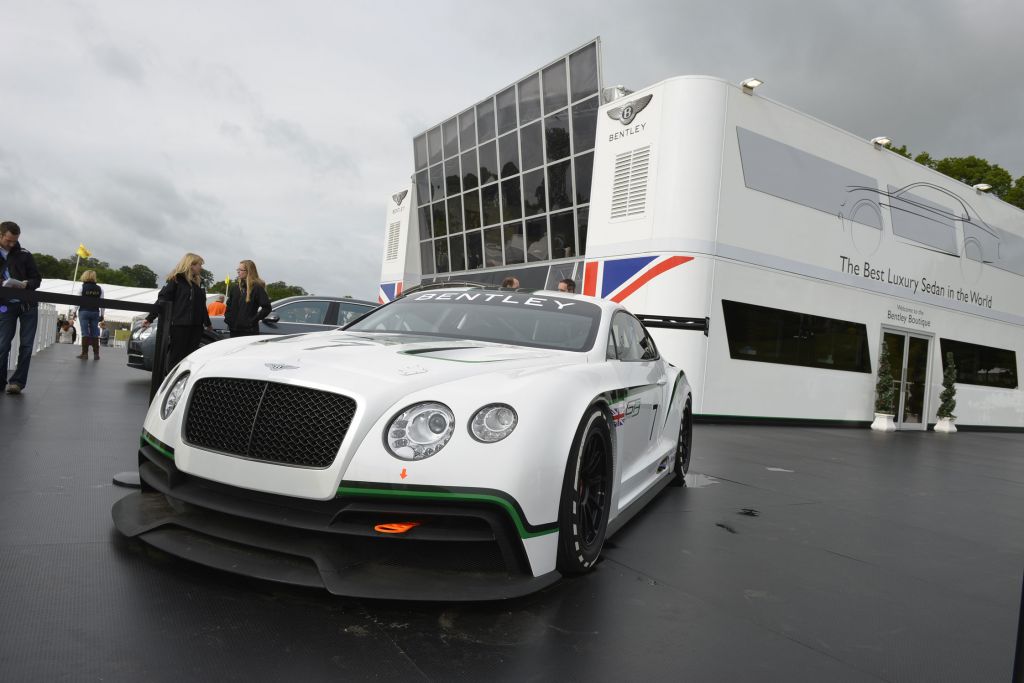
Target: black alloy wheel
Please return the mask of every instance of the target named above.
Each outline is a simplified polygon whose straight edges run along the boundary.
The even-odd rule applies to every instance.
[[[675,453],[675,474],[671,483],[676,486],[685,486],[685,476],[689,470],[692,451],[692,428],[693,424],[691,402],[687,399],[681,420]]]
[[[594,406],[581,423],[570,452],[563,484],[559,515],[558,569],[565,574],[579,574],[590,570],[598,559],[605,539],[610,508],[612,485],[612,452],[607,418],[602,408]]]

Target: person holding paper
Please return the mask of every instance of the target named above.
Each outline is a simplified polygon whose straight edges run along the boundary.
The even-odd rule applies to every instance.
[[[38,320],[38,312],[36,304],[12,298],[0,298],[0,390],[5,388],[6,394],[20,394],[26,386]],[[13,221],[2,221],[0,225],[0,285],[10,288],[36,290],[41,285],[41,276],[31,253],[20,246],[21,227]],[[16,369],[8,379],[7,372],[9,354],[15,333],[20,329],[20,341]]]

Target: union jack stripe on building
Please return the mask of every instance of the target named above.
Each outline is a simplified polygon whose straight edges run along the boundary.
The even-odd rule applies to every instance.
[[[378,297],[378,303],[383,304],[391,302],[402,294],[403,288],[403,284],[400,280],[399,282],[385,283],[381,283],[379,286]]]
[[[694,257],[673,255],[647,256],[586,261],[583,282],[583,294],[608,299],[619,304],[656,277],[676,267],[691,261]]]

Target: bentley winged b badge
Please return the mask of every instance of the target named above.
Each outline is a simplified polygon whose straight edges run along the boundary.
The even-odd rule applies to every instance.
[[[410,190],[404,190],[400,192],[392,195],[392,198],[397,205],[401,205]]]
[[[265,368],[266,367],[272,371],[277,371],[289,369],[298,369],[298,366],[289,365],[285,364],[273,363],[265,363]]]
[[[619,107],[613,108],[607,111],[608,116],[615,120],[619,120],[622,125],[629,125],[642,110],[647,107],[654,95],[647,95],[631,101]]]

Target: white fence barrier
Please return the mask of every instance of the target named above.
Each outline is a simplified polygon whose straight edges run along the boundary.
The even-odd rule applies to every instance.
[[[58,315],[56,305],[41,302],[38,306],[38,323],[33,347],[33,355],[55,343]],[[15,368],[17,363],[18,350],[20,345],[20,324],[13,339],[6,370],[9,372]]]

